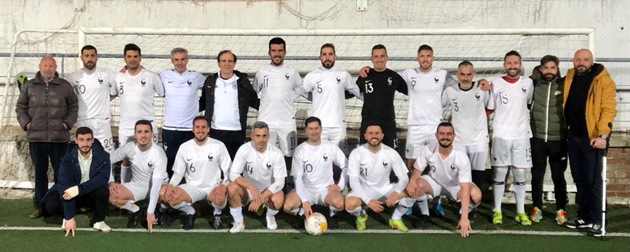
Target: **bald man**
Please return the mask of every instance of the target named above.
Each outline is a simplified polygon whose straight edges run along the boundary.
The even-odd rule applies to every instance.
[[[41,209],[41,202],[48,190],[48,166],[49,160],[53,167],[55,183],[57,181],[60,159],[65,153],[67,143],[70,141],[69,131],[77,121],[78,111],[78,100],[70,83],[57,75],[55,59],[50,56],[45,56],[40,60],[39,70],[34,78],[26,82],[22,88],[16,106],[17,119],[22,129],[26,131],[26,139],[29,143],[30,153],[35,171],[35,195],[34,200],[36,211],[30,218],[38,218],[45,214]]]
[[[566,226],[570,228],[589,228],[588,234],[594,236],[602,236],[602,193],[601,158],[610,134],[613,120],[616,114],[616,86],[609,73],[603,65],[594,63],[592,52],[586,49],[580,49],[574,55],[573,62],[574,68],[568,70],[564,84],[564,92],[563,101],[565,118],[568,129],[568,137],[567,148],[569,156],[571,173],[577,187],[576,201],[578,205],[577,217],[566,222]]]

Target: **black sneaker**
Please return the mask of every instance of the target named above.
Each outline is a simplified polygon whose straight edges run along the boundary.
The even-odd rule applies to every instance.
[[[591,228],[587,231],[587,233],[589,236],[600,237],[603,235],[602,226],[598,224],[593,224]]]
[[[303,230],[305,226],[304,227],[305,221],[305,217],[303,216],[298,216],[296,219],[298,220],[292,224],[293,228],[297,230]]]
[[[190,215],[186,215],[183,226],[184,231],[185,230],[190,230],[194,228],[194,224],[196,217],[195,213]]]
[[[140,222],[141,210],[140,210],[136,212],[131,214],[128,218],[127,228],[136,228]]]
[[[430,221],[429,216],[427,215],[420,215],[416,221],[416,222],[412,223],[414,228],[423,230],[426,229]]]
[[[214,230],[218,230],[221,229],[222,225],[221,215],[219,214],[216,215],[215,214],[212,222],[211,225]]]
[[[589,221],[585,220],[579,217],[566,221],[565,226],[572,229],[581,228],[590,228],[594,225]]]
[[[334,230],[339,228],[339,224],[337,219],[334,217],[328,217],[327,219],[328,225],[328,229]]]
[[[172,218],[171,213],[167,212],[161,212],[159,220],[161,227],[166,228],[170,227],[173,221]]]

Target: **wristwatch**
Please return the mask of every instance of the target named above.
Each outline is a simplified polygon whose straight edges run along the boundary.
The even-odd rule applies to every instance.
[[[599,137],[605,140],[607,139],[607,135],[604,134]]]

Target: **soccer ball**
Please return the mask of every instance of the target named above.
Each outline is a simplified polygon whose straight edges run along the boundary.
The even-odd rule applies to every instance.
[[[325,216],[320,213],[314,212],[310,217],[305,220],[305,230],[306,230],[308,234],[315,235],[320,235],[324,233],[327,229],[327,221],[325,217]]]

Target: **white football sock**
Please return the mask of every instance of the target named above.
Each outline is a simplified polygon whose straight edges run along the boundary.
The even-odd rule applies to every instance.
[[[493,187],[494,205],[494,209],[501,210],[501,204],[505,189],[505,182],[508,170],[507,167],[495,167],[494,170],[494,183]]]
[[[173,208],[184,212],[188,215],[190,215],[195,214],[195,210],[191,205],[191,204],[187,202],[183,202],[177,205],[173,206]]]
[[[275,216],[277,213],[278,215],[279,210],[275,210],[268,207],[267,208],[266,214],[268,217]]]
[[[134,213],[138,212],[141,209],[135,204],[135,201],[129,200],[126,204],[121,207],[121,209],[124,209],[130,211]]]
[[[428,198],[426,194],[417,198],[416,199],[416,203],[418,206],[422,215],[429,216]]]
[[[233,208],[231,206],[230,208],[230,212],[235,222],[235,223],[239,223],[243,222],[242,207],[243,206],[241,206]]]
[[[360,206],[356,207],[356,208],[349,211],[347,212],[350,214],[354,216],[360,216],[362,211],[360,210],[362,210],[361,206]]]
[[[524,211],[525,193],[526,189],[525,174],[525,170],[523,169],[519,169],[513,168],[512,171],[513,176],[514,180],[514,192],[516,200],[516,205],[517,213],[523,213]]]

